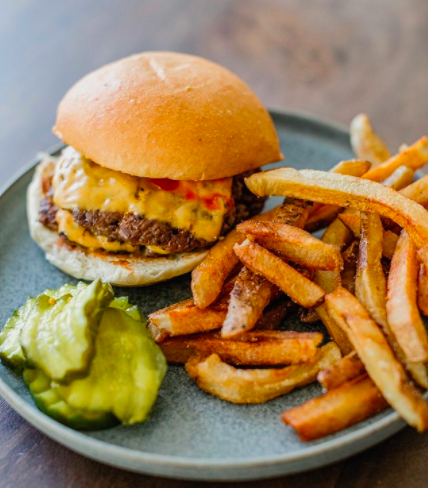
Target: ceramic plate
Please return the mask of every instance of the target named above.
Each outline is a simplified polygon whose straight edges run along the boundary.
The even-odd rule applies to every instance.
[[[76,432],[50,419],[35,407],[21,379],[4,366],[0,364],[0,393],[15,410],[43,433],[75,451],[102,462],[133,471],[168,477],[204,480],[238,480],[266,478],[306,470],[337,461],[376,444],[402,428],[404,424],[395,412],[389,410],[344,431],[321,440],[307,443],[300,442],[295,433],[280,420],[281,412],[319,394],[322,390],[314,384],[262,405],[232,405],[204,393],[189,378],[182,367],[170,366],[151,416],[144,424],[88,433]],[[26,189],[31,179],[35,160],[30,167],[7,187],[0,198],[0,324],[4,322],[28,297],[69,282],[75,281],[50,265],[28,234],[25,210]],[[280,138],[287,165],[301,168],[328,169],[341,160],[352,157],[348,133],[342,128],[305,116],[286,113],[272,112]],[[118,295],[126,294],[148,313],[190,296],[189,276],[184,276],[169,282],[145,288],[116,290]],[[283,328],[303,330],[295,317],[288,317]],[[272,198],[268,203],[269,208],[279,202]]]

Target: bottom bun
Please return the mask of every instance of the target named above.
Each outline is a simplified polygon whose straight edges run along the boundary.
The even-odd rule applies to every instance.
[[[189,272],[200,263],[208,251],[178,254],[170,257],[150,258],[140,257],[129,254],[115,254],[102,251],[91,251],[79,246],[72,246],[56,233],[43,225],[39,220],[39,208],[42,197],[42,177],[52,173],[55,162],[52,158],[45,158],[37,167],[32,181],[28,188],[27,199],[27,213],[31,237],[45,253],[46,259],[59,269],[75,278],[91,281],[98,278],[118,286],[141,286],[167,280]]]

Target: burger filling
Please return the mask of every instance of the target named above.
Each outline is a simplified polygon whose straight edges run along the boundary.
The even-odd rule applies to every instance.
[[[200,181],[141,178],[128,175],[102,167],[85,158],[69,146],[64,151],[55,166],[54,173],[43,182],[43,198],[40,205],[39,214],[41,223],[62,235],[70,242],[91,249],[101,249],[111,252],[142,253],[153,256],[200,250],[209,246],[236,224],[260,212],[265,200],[256,197],[246,188],[243,179],[256,170],[230,178],[223,178],[216,180]]]

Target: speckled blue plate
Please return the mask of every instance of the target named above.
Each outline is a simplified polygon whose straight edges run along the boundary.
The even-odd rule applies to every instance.
[[[15,410],[43,433],[75,451],[102,462],[129,470],[161,476],[203,480],[242,480],[266,478],[311,469],[342,459],[377,443],[401,429],[404,425],[395,412],[389,410],[342,432],[314,442],[301,443],[291,428],[285,426],[280,419],[281,412],[321,393],[319,386],[314,384],[263,405],[243,406],[226,403],[203,392],[190,380],[182,367],[170,367],[149,420],[140,425],[87,433],[76,432],[58,423],[41,413],[34,405],[21,379],[4,366],[0,364],[0,393]],[[50,265],[28,234],[25,210],[26,189],[31,179],[36,160],[10,184],[0,198],[0,324],[30,296],[74,280]],[[282,143],[282,149],[287,158],[287,164],[300,168],[328,169],[338,161],[352,157],[348,133],[343,129],[303,115],[272,112]],[[118,290],[118,294],[127,294],[147,313],[190,296],[189,277],[185,276],[169,282],[147,288]],[[294,316],[286,320],[284,327],[294,329],[302,328]],[[273,198],[268,206],[276,204]]]

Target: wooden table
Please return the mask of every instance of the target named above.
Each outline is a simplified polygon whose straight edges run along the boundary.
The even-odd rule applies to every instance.
[[[38,152],[56,141],[50,131],[54,121],[56,105],[69,86],[87,72],[107,62],[135,52],[147,50],[174,50],[202,55],[229,67],[250,84],[268,106],[304,111],[347,124],[356,113],[364,111],[371,115],[379,131],[395,149],[403,142],[411,142],[428,131],[427,83],[428,79],[428,2],[424,0],[362,0],[351,2],[332,0],[305,3],[301,0],[176,0],[153,1],[137,0],[76,0],[67,2],[59,0],[2,0],[0,20],[0,180],[1,184]],[[118,488],[142,486],[179,487],[194,485],[190,483],[144,477],[110,468],[84,458],[60,446],[35,430],[0,400],[0,487],[87,487]],[[332,487],[426,487],[428,483],[426,465],[428,438],[407,429],[388,441],[346,461],[308,473],[270,481],[252,483],[246,486],[323,488]]]

